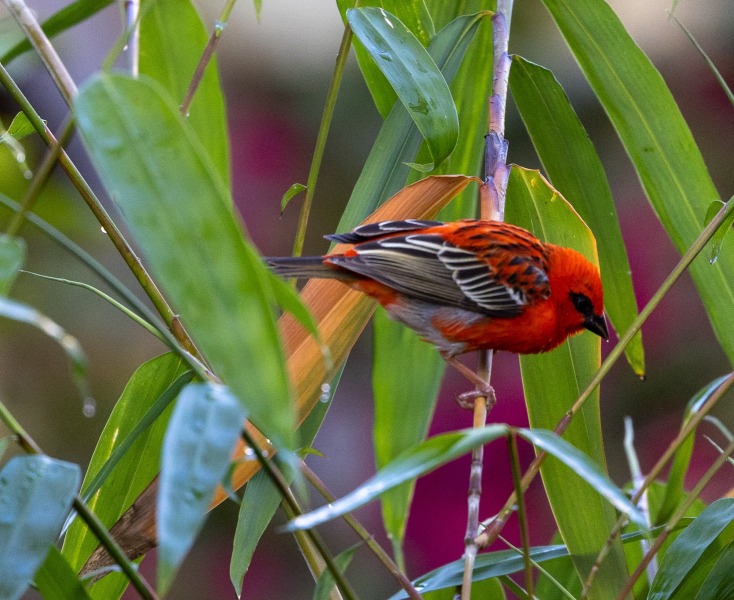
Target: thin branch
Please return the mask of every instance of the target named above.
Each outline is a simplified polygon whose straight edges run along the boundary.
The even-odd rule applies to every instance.
[[[353,34],[351,29],[347,24],[343,34],[325,104],[315,146],[306,186],[305,196],[299,217],[295,241],[294,242],[293,255],[298,257],[302,254],[308,222],[327,139],[341,83],[351,44]]]
[[[518,500],[518,514],[522,546],[522,554],[524,563],[525,587],[529,598],[533,598],[533,578],[532,561],[530,555],[530,547],[527,523],[527,513],[524,498],[524,494],[520,489],[520,466],[516,432],[513,428],[510,435],[507,439],[509,452],[511,461],[513,483]]]
[[[421,600],[420,595],[410,581],[397,565],[377,542],[369,531],[364,528],[361,524],[351,513],[347,513],[342,518],[355,532],[376,557],[394,577],[405,592],[407,596],[413,600]],[[306,478],[321,496],[329,503],[335,501],[335,496],[331,493],[323,482],[313,470],[304,462],[302,462],[302,470]]]
[[[243,428],[241,435],[247,446],[253,450],[260,464],[279,491],[290,512],[289,521],[303,513],[285,478],[281,472],[265,455],[247,428]],[[334,562],[324,543],[315,531],[310,529],[304,531],[331,573],[338,588],[348,600],[356,600],[356,595]],[[311,566],[316,565],[311,559]]]
[[[77,87],[65,66],[32,12],[27,6],[23,0],[4,0],[5,5],[23,31],[41,59],[67,104],[70,108],[77,91]]]
[[[123,5],[125,20],[125,27],[129,34],[126,46],[127,67],[132,77],[138,78],[139,72],[140,29],[139,25],[140,0],[125,0]]]
[[[558,435],[562,435],[570,424],[572,418],[582,407],[622,354],[627,346],[674,284],[685,271],[734,209],[734,203],[731,198],[702,231],[673,270],[617,343],[572,407],[563,417],[553,431]],[[496,540],[514,509],[517,497],[512,493],[502,509],[477,539],[477,543],[481,549]],[[523,492],[527,489],[538,473],[541,465],[546,456],[546,452],[540,452],[528,468],[521,481]]]

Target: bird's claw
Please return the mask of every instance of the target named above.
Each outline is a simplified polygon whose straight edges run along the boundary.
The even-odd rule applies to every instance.
[[[494,390],[492,386],[488,384],[484,384],[476,389],[467,391],[460,394],[456,397],[456,401],[459,406],[464,409],[473,410],[477,399],[481,398],[485,399],[488,409],[492,408],[496,402],[496,398]]]

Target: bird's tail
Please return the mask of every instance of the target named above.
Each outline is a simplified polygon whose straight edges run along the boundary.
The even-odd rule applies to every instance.
[[[274,272],[283,277],[288,278],[327,278],[343,280],[353,279],[348,272],[342,270],[325,264],[322,257],[315,256],[313,257],[265,257],[265,262]]]

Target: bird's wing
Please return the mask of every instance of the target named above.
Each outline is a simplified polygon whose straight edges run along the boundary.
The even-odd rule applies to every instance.
[[[541,271],[531,260],[524,261],[521,255],[515,255],[516,262],[505,273],[493,267],[492,259],[484,260],[470,248],[454,245],[439,234],[430,233],[395,235],[376,240],[360,243],[345,255],[329,257],[328,261],[335,265],[375,280],[413,298],[427,302],[457,307],[497,317],[513,316],[519,313],[531,297],[519,284],[515,285],[504,276],[510,277],[520,269],[529,269]],[[547,275],[541,274],[547,284]]]
[[[442,225],[442,222],[416,219],[409,219],[405,220],[385,221],[362,225],[349,232],[338,234],[326,235],[325,238],[331,241],[354,244],[367,241],[373,238],[400,233],[419,230]]]

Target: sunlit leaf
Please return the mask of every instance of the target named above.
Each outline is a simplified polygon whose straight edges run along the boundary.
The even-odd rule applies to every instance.
[[[37,572],[33,581],[42,595],[44,600],[89,600],[90,597],[81,581],[56,546],[50,545],[45,559],[41,567]]]

